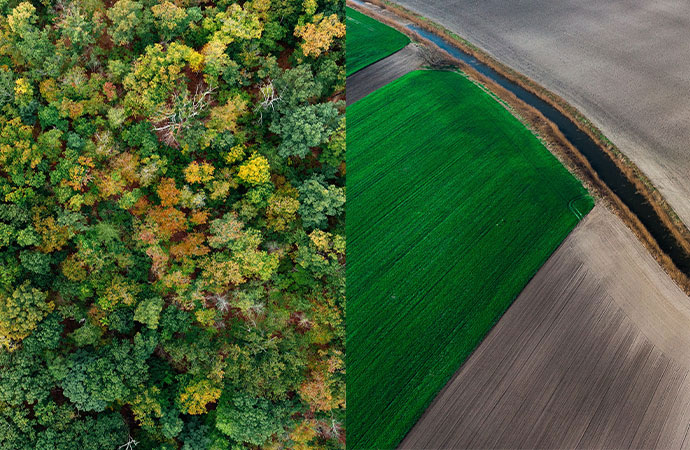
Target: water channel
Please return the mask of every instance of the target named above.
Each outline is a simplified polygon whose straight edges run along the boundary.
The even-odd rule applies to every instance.
[[[407,25],[411,30],[440,47],[454,57],[466,63],[480,73],[514,94],[521,100],[539,111],[558,127],[568,141],[586,158],[599,176],[639,219],[656,241],[663,252],[667,254],[681,271],[690,276],[690,257],[679,244],[663,223],[654,209],[645,198],[618,168],[606,152],[599,147],[594,140],[557,109],[536,95],[506,78],[488,66],[441,37],[416,25]]]

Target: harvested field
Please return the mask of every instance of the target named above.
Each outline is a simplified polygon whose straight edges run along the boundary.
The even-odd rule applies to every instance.
[[[665,274],[622,222],[601,206],[597,206],[568,237],[532,280],[482,343],[446,386],[401,444],[402,448],[683,448],[689,444],[690,407],[690,300]]]
[[[456,72],[413,71],[348,107],[348,335],[348,447],[353,448],[389,448],[397,445],[434,397],[550,255],[593,204],[583,188],[545,148],[540,141],[487,92]]]
[[[621,0],[602,2],[594,0],[537,0],[517,2],[490,0],[480,2],[465,0],[395,0],[400,4],[446,27],[487,51],[499,60],[531,78],[562,97],[591,119],[653,182],[686,224],[690,224],[690,111],[690,47],[684,44],[690,37],[690,3],[644,0],[631,3]]]
[[[423,63],[419,48],[413,45],[409,45],[401,50],[347,77],[347,104],[350,105],[394,80],[416,69],[420,68]]]
[[[347,20],[346,47],[347,51],[346,60],[346,72],[348,76],[377,61],[405,47],[411,41],[408,37],[398,31],[355,10],[348,7],[346,10]]]

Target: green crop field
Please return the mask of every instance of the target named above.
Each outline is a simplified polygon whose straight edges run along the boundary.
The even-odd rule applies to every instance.
[[[593,202],[579,182],[552,156],[539,140],[491,96],[457,72],[414,71],[347,108],[348,181],[347,229],[348,243],[347,292],[347,359],[348,449],[390,448],[397,445],[435,396],[492,327],[540,267],[585,214],[593,207]]]
[[[346,38],[346,72],[348,76],[377,61],[405,47],[410,41],[406,35],[351,8],[346,8],[347,27]]]

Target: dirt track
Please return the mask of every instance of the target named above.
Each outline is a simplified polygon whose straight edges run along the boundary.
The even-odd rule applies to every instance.
[[[401,448],[678,448],[690,445],[690,363],[690,299],[673,283],[619,219],[599,205],[588,215],[541,269],[479,347],[442,391],[402,443]]]
[[[690,224],[690,84],[690,46],[686,45],[690,37],[690,2],[641,0],[630,2],[619,0],[604,2],[593,0],[526,0],[518,1],[488,0],[479,2],[467,0],[394,0],[399,3],[455,32],[487,51],[501,61],[560,95],[590,118],[620,149],[636,163],[657,186],[686,224]]]

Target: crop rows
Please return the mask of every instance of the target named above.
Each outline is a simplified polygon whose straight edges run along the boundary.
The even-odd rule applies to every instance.
[[[452,72],[415,71],[348,107],[348,195],[347,218],[348,252],[347,286],[348,416],[348,448],[389,448],[397,445],[438,392],[496,322],[533,275],[578,222],[568,203],[587,195],[584,189],[522,124],[500,104],[460,74]],[[590,199],[576,201],[581,213],[587,213],[594,203]]]
[[[347,8],[346,13],[347,22],[346,45],[346,72],[348,76],[379,60],[384,58],[406,46],[410,41],[408,37],[398,31],[371,18],[351,8]]]

